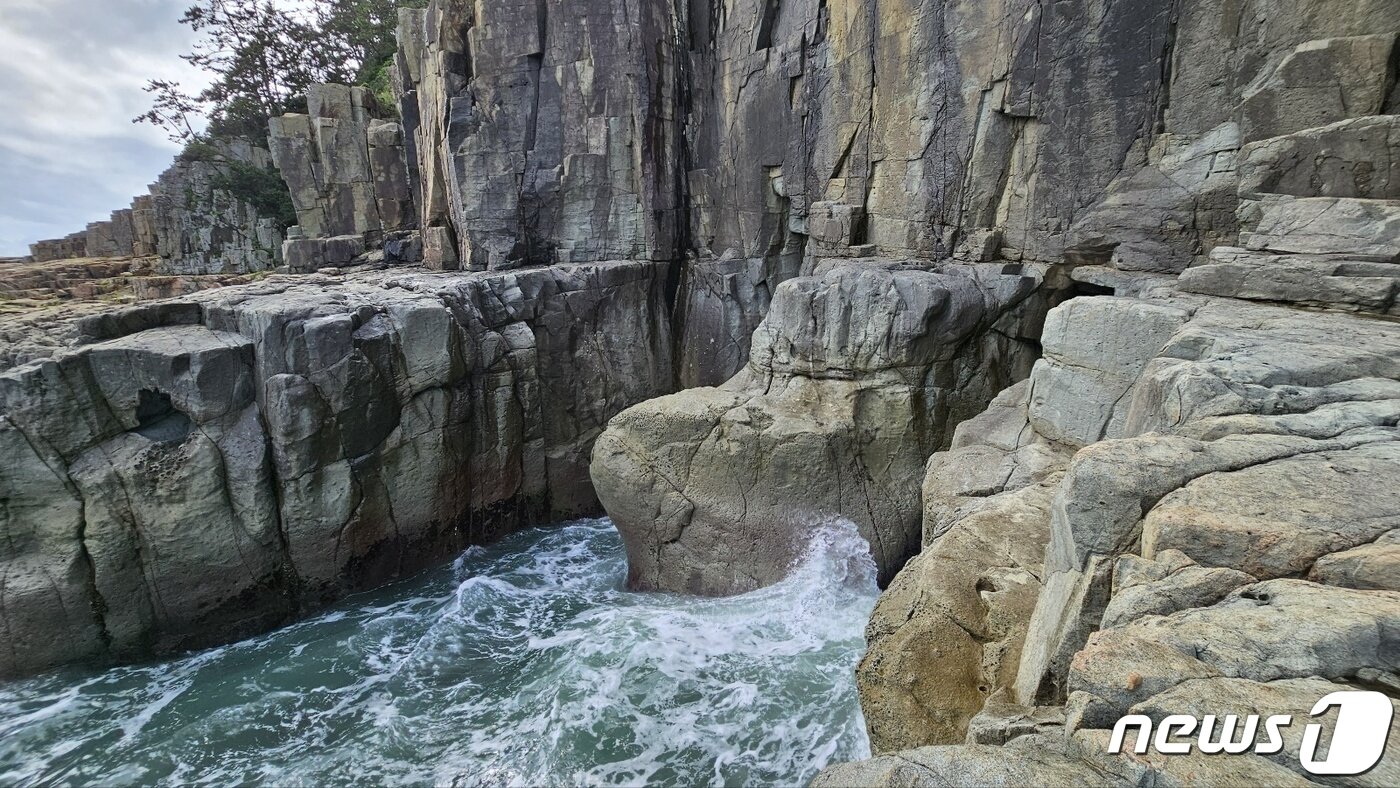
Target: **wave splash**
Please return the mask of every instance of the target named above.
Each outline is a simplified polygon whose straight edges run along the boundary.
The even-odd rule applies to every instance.
[[[719,600],[628,592],[623,546],[605,518],[522,532],[490,548],[471,548],[452,566],[381,591],[348,600],[330,612],[264,636],[160,664],[87,673],[68,671],[0,687],[0,782],[189,783],[520,785],[801,784],[828,763],[869,756],[852,673],[864,647],[862,632],[878,593],[867,545],[848,522],[818,526],[804,557],[786,581],[749,594]]]

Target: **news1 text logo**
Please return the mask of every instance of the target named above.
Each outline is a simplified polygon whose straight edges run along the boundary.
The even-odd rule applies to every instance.
[[[1242,729],[1239,715],[1194,717],[1183,713],[1165,716],[1158,726],[1146,715],[1127,715],[1116,722],[1109,744],[1109,753],[1121,754],[1128,728],[1137,728],[1137,737],[1133,752],[1145,754],[1150,744],[1156,751],[1165,755],[1189,754],[1195,746],[1203,754],[1238,754],[1248,752],[1267,756],[1281,752],[1285,745],[1283,730],[1294,724],[1292,716],[1285,714],[1265,717],[1255,714],[1245,715]],[[1359,775],[1373,768],[1384,755],[1393,714],[1392,702],[1385,694],[1372,691],[1337,691],[1323,697],[1311,708],[1310,717],[1318,717],[1337,707],[1338,715],[1324,758],[1317,758],[1324,726],[1317,722],[1306,723],[1299,752],[1300,765],[1309,773],[1315,775]]]

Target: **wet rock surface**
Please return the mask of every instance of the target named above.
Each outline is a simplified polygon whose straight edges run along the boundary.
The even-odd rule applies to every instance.
[[[805,533],[828,518],[851,519],[869,543],[887,589],[872,617],[857,678],[876,759],[831,768],[817,785],[1306,785],[1293,739],[1276,757],[1107,753],[1107,735],[1121,714],[1299,712],[1334,688],[1377,688],[1397,698],[1397,470],[1400,460],[1400,200],[1396,3],[960,0],[486,3],[437,0],[400,16],[396,120],[374,119],[362,91],[331,86],[273,130],[274,151],[238,151],[248,163],[280,162],[303,225],[286,238],[212,186],[217,170],[186,162],[128,212],[33,250],[35,265],[79,255],[156,255],[171,276],[263,269],[280,262],[301,275],[117,310],[80,306],[2,321],[0,508],[2,671],[196,645],[270,626],[337,595],[385,580],[516,525],[606,506],[626,540],[633,586],[708,595],[752,590],[784,576]],[[1392,758],[1346,784],[1393,784]],[[167,199],[190,184],[199,209]]]
[[[129,314],[73,318],[68,334],[76,342],[49,357],[0,372],[0,482],[5,540],[0,618],[7,634],[0,672],[10,674],[86,657],[130,658],[213,643],[267,629],[338,596],[385,582],[525,524],[557,520],[598,510],[587,476],[588,451],[603,423],[622,408],[663,392],[671,379],[664,266],[626,262],[550,268],[500,275],[362,273],[336,279],[285,277],[134,308]]]
[[[1046,308],[1041,271],[1019,266],[953,265],[930,268],[892,261],[834,261],[818,266],[819,275],[791,279],[778,287],[770,313],[756,331],[747,370],[721,387],[694,389],[640,405],[615,418],[594,449],[592,471],[595,487],[627,544],[632,586],[704,594],[735,593],[768,585],[785,576],[807,540],[807,528],[832,518],[850,519],[870,542],[882,576],[887,581],[920,544],[920,487],[925,456],[943,444],[948,426],[980,410],[1000,388],[1025,375],[1036,354],[1032,341]]]

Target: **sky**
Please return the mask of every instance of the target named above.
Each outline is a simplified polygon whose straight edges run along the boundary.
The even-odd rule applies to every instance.
[[[0,184],[0,256],[26,255],[31,241],[64,236],[125,207],[167,168],[179,147],[167,140],[164,132],[146,124],[134,125],[130,120],[150,107],[143,87],[148,79],[175,79],[195,89],[204,86],[200,74],[178,58],[191,47],[193,35],[177,21],[192,0],[0,0]]]

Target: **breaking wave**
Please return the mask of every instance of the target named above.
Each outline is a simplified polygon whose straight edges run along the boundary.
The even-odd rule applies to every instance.
[[[489,548],[472,548],[454,564],[392,587],[347,600],[325,614],[257,638],[156,664],[86,672],[70,670],[0,686],[0,784],[165,784],[262,782],[281,785],[392,784],[480,785],[801,784],[826,764],[869,755],[852,673],[863,648],[862,632],[878,592],[867,545],[849,524],[820,527],[794,574],[775,586],[736,597],[709,599],[625,591],[626,564],[620,538],[605,518],[525,531]]]

